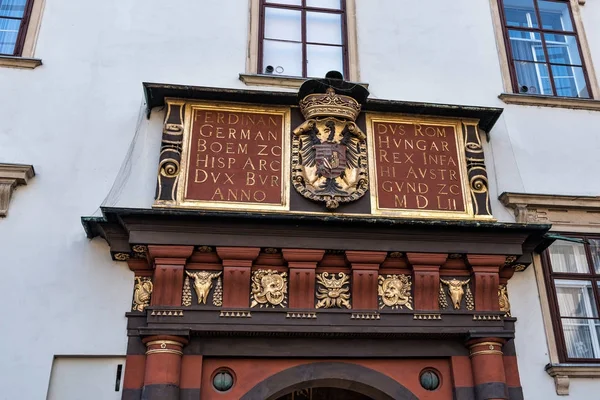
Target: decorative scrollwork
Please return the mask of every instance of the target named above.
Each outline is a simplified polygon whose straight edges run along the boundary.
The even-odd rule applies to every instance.
[[[275,306],[285,307],[287,302],[286,296],[287,292],[287,273],[273,270],[267,270],[259,269],[253,273],[252,277],[251,306],[252,307],[259,305],[262,307],[277,307]]]
[[[402,308],[404,306],[413,311],[412,304],[411,288],[412,284],[408,275],[387,275],[385,276],[379,276],[378,281],[379,283],[378,288],[378,292],[380,303],[380,309],[387,307],[394,309]]]
[[[511,309],[510,302],[508,297],[507,286],[506,284],[501,284],[503,285],[499,285],[498,293],[499,301],[500,311],[504,312],[506,317],[510,317],[511,315]]]
[[[135,277],[135,283],[133,299],[133,303],[132,310],[142,312],[150,303],[151,296],[153,289],[153,285],[149,277]]]
[[[321,308],[331,308],[335,307],[340,308],[345,307],[349,309],[351,308],[350,299],[349,276],[343,272],[338,273],[336,278],[334,273],[329,279],[329,272],[324,272],[317,275],[317,281],[322,287],[318,287],[316,296],[318,300],[315,307],[318,309]]]

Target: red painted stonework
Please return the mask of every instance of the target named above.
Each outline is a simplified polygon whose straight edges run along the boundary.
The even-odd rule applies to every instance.
[[[505,260],[505,256],[481,255],[468,255],[467,258],[473,272],[475,306],[475,310],[480,311],[499,311],[498,292],[498,288],[500,283],[499,278],[499,271]]]
[[[251,270],[253,262],[259,255],[260,249],[255,248],[217,247],[217,253],[222,260],[223,268],[223,307],[230,308],[245,308],[249,307],[250,297],[250,288]]]
[[[378,270],[382,262],[383,264],[388,252],[352,251],[346,251],[346,259],[350,262],[352,271],[352,299],[353,309],[360,310],[373,310],[377,309]]]
[[[202,374],[202,370],[203,356],[199,355],[183,355],[181,363],[181,368],[180,389],[199,389],[201,386]]]
[[[315,276],[315,270],[319,261],[323,258],[325,251],[321,250],[295,249],[285,249],[282,251],[284,259],[288,262],[289,272],[289,308],[304,309],[314,308]]]
[[[145,371],[144,380],[144,386],[163,384],[167,384],[179,386],[180,382],[181,362],[181,354],[177,354],[181,351],[183,346],[187,344],[187,340],[183,338],[172,336],[154,336],[143,339],[144,344],[147,346]],[[159,342],[165,341],[164,348]]]
[[[447,254],[411,253],[407,253],[407,257],[413,268],[413,280],[414,306],[415,310],[439,310],[438,295],[440,282],[439,277],[439,272],[440,266],[447,260]]]
[[[489,383],[502,383],[506,384],[507,381],[505,371],[504,358],[502,352],[502,347],[505,342],[503,339],[493,338],[483,338],[470,341],[466,344],[470,349],[470,353],[474,383],[475,386],[482,385]],[[488,400],[496,400],[494,397]]]

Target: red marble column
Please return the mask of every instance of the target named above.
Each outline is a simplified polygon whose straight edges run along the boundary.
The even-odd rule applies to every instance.
[[[475,389],[475,400],[504,400],[509,398],[507,389],[505,371],[502,347],[505,342],[503,339],[493,338],[480,338],[472,340],[466,343],[469,348]]]
[[[287,261],[289,270],[289,308],[294,309],[307,309],[314,308],[315,302],[315,270],[319,261],[324,257],[325,250],[295,249],[282,249],[284,259]]]
[[[498,289],[499,285],[499,271],[505,260],[505,256],[491,255],[467,255],[467,258],[473,272],[475,305],[475,311],[499,311]]]
[[[182,291],[184,276],[184,268],[188,258],[193,253],[193,246],[148,246],[149,257],[154,268],[153,285],[154,287],[151,299],[151,305],[181,306],[182,302]]]
[[[377,310],[377,303],[378,271],[381,263],[383,263],[387,255],[387,252],[361,251],[345,251],[346,257],[350,263],[352,271],[352,309],[359,310]]]
[[[230,308],[248,308],[250,303],[250,291],[251,269],[253,262],[259,255],[260,248],[237,247],[217,247],[217,254],[222,259],[223,267],[223,307]]]
[[[431,253],[407,253],[407,258],[413,269],[413,285],[414,307],[415,310],[439,311],[439,303],[438,305],[440,278],[439,271],[442,264],[444,264],[447,258],[447,254]]]
[[[147,348],[146,353],[146,361],[144,379],[144,386],[142,392],[142,399],[147,400],[163,399],[178,400],[180,397],[180,390],[182,347],[188,343],[186,339],[177,336],[159,335],[145,338],[143,341]]]

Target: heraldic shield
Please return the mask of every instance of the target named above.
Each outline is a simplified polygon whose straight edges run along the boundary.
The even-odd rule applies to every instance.
[[[310,92],[300,99],[300,108],[306,121],[293,131],[292,150],[292,174],[293,184],[297,191],[305,197],[315,201],[324,202],[327,208],[331,210],[336,209],[341,203],[354,201],[363,196],[368,189],[368,161],[366,147],[366,136],[354,122],[361,110],[361,105],[354,96],[363,101],[369,93],[362,87],[354,93],[344,87],[349,83],[337,79],[309,80],[300,88],[299,97],[305,92]],[[350,96],[336,92],[349,92],[356,95]],[[324,91],[318,94],[319,89]]]

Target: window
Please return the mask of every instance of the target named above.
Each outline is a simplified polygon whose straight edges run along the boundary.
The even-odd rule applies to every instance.
[[[590,98],[590,86],[570,5],[569,0],[499,0],[501,5],[504,34],[508,55],[512,84],[514,93],[582,98]]]
[[[260,20],[258,68],[258,74],[323,78],[328,71],[337,70],[348,76],[345,0],[261,0],[260,9]]]
[[[600,316],[598,311],[600,307],[600,238],[584,237],[586,243],[574,243],[560,240],[551,245],[546,252],[544,257],[551,300],[551,308],[553,312],[553,321],[559,344],[559,353],[564,361],[597,361],[600,357]]]
[[[28,23],[33,1],[31,0],[0,0],[0,55],[16,56],[20,56],[23,48],[27,31]]]

